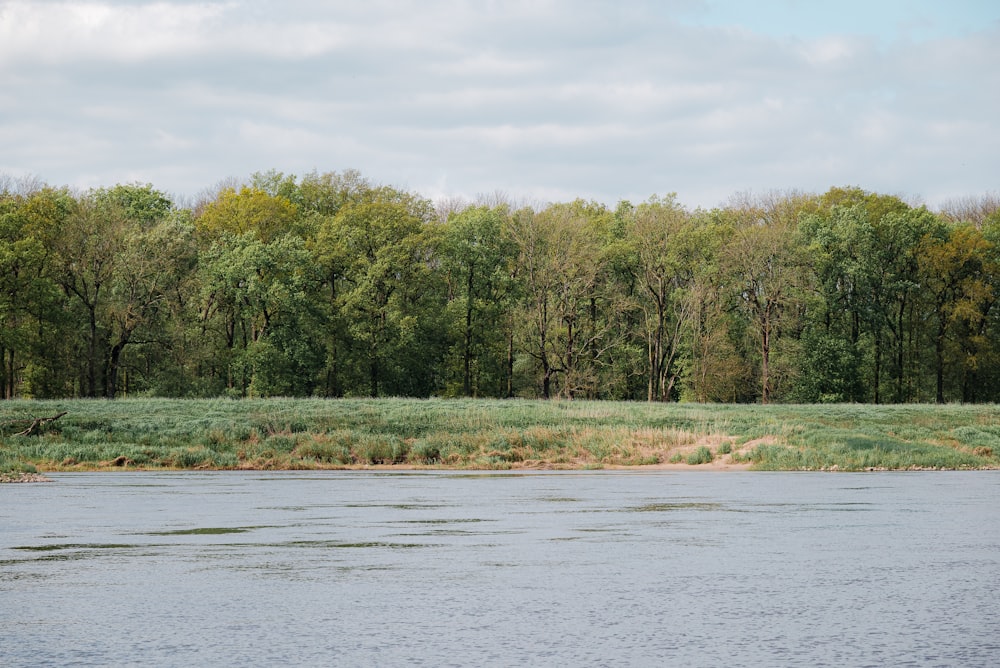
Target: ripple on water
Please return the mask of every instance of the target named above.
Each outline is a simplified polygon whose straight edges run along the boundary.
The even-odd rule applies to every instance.
[[[147,532],[143,535],[162,536],[204,535],[219,535],[244,533],[263,528],[274,528],[270,526],[254,526],[252,527],[210,527]]]
[[[42,496],[5,496],[0,533],[0,623],[4,665],[248,665],[252,664],[345,665],[1000,665],[1000,614],[990,577],[1000,571],[1000,526],[995,520],[1000,476],[986,473],[906,475],[741,474],[667,474],[483,475],[392,475],[102,474],[60,477]],[[164,483],[160,489],[138,484],[144,480]]]

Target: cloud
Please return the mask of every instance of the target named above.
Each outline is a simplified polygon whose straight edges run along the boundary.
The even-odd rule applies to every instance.
[[[849,183],[880,191],[922,193],[930,199],[996,189],[998,134],[991,116],[1000,105],[1000,31],[994,23],[916,40],[884,40],[872,34],[770,32],[751,25],[691,21],[715,3],[679,2],[389,0],[366,2],[0,2],[0,170],[36,173],[56,183],[109,185],[125,178],[147,180],[170,192],[194,194],[222,178],[270,168],[296,173],[357,168],[372,178],[429,193],[466,196],[503,189],[520,198],[583,197],[609,202],[674,191],[690,206],[714,206],[736,190],[780,188],[819,190]]]
[[[10,63],[27,60],[52,64],[71,62],[80,58],[88,60],[134,60],[174,54],[195,52],[205,47],[203,35],[206,24],[226,10],[224,5],[184,5],[161,3],[136,6],[124,6],[95,2],[30,2],[16,1],[0,4],[0,62]]]

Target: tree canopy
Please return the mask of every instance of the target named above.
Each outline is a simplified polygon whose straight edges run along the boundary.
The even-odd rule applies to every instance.
[[[0,192],[0,397],[229,396],[518,396],[664,401],[817,402],[990,402],[1000,400],[999,213],[995,196],[952,202],[937,212],[858,187],[836,187],[820,194],[785,192],[737,195],[720,208],[689,210],[672,193],[610,207],[583,199],[524,208],[495,195],[477,202],[432,203],[415,192],[377,184],[351,170],[295,176],[269,170],[219,188],[188,209],[150,184],[120,184],[79,193],[27,180]]]

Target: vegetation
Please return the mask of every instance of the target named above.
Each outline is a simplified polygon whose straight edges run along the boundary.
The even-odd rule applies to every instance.
[[[996,198],[954,203],[937,212],[859,188],[834,188],[823,194],[779,193],[737,197],[716,210],[688,210],[671,195],[611,207],[581,200],[527,208],[498,198],[477,203],[431,202],[414,193],[372,183],[354,171],[293,176],[269,172],[211,191],[184,207],[150,185],[128,184],[82,192],[0,177],[0,396],[9,399],[152,397],[500,397],[763,403],[855,402],[859,403],[1000,402],[999,207]]]
[[[11,401],[0,403],[0,471],[124,469],[310,469],[400,465],[423,467],[490,469],[537,468],[593,468],[678,463],[691,465],[744,463],[761,470],[843,470],[1000,468],[1000,414],[995,406],[719,405],[635,402],[444,399],[287,399],[229,400],[123,399],[119,400]],[[32,435],[20,435],[24,415],[52,415],[68,412]]]

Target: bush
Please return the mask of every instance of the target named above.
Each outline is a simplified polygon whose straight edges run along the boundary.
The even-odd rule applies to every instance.
[[[422,439],[411,448],[410,453],[411,459],[417,462],[425,464],[435,464],[439,462],[441,458],[440,448],[438,443]]]
[[[370,436],[366,435],[361,438],[355,446],[354,451],[355,458],[359,463],[378,464],[384,465],[402,463],[406,461],[409,447],[403,440],[395,436],[388,435],[384,436]]]
[[[295,450],[295,454],[299,457],[305,459],[313,459],[320,462],[335,464],[348,464],[351,460],[350,448],[346,444],[327,441],[311,441],[301,445]]]
[[[709,463],[713,461],[713,455],[710,449],[705,446],[699,446],[696,450],[688,455],[686,462],[689,465],[697,465]]]
[[[264,441],[264,446],[276,452],[285,453],[290,453],[296,448],[296,437],[285,434],[274,434],[267,437]]]
[[[195,448],[175,448],[169,453],[168,460],[169,465],[179,468],[192,468],[202,465],[211,464],[214,460],[213,452],[203,447]]]
[[[37,473],[37,468],[30,463],[22,461],[12,452],[0,449],[0,474],[9,473]]]

